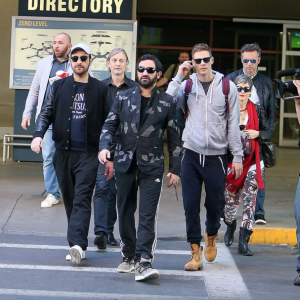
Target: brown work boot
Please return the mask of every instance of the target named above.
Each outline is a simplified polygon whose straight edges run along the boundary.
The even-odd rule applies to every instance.
[[[217,235],[218,237],[218,233],[213,236],[208,236],[205,230],[205,244],[204,255],[206,259],[208,262],[212,262],[215,260],[217,253],[216,240],[215,242]]]
[[[200,247],[196,244],[192,244],[190,248],[191,248],[191,253],[192,255],[189,262],[185,265],[184,270],[187,271],[195,271],[200,270],[203,268],[202,251],[203,249],[200,245]]]

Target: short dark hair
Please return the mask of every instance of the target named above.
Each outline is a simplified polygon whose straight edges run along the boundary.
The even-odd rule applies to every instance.
[[[243,83],[248,84],[251,89],[252,89],[253,85],[253,81],[248,76],[244,74],[240,74],[242,75],[237,76],[235,80],[235,84],[237,85],[241,83]]]
[[[137,66],[139,66],[140,62],[146,60],[150,60],[154,61],[156,70],[157,72],[161,71],[162,73],[163,68],[161,63],[159,59],[154,55],[148,54],[146,54],[142,56],[138,59]]]
[[[258,57],[261,57],[261,50],[260,46],[256,43],[252,43],[250,44],[245,44],[241,49],[241,56],[245,51],[248,52],[257,51],[258,55]]]
[[[201,43],[194,45],[194,46],[191,53],[192,55],[192,59],[194,54],[194,53],[200,51],[208,51],[210,56],[212,56],[212,52],[210,48],[207,44],[203,43]]]
[[[182,50],[184,51],[180,51],[179,54],[180,57],[180,54],[185,53],[189,55],[190,58],[190,53],[188,51]]]

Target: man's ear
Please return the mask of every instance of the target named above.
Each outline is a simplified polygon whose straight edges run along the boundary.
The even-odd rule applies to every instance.
[[[160,71],[158,72],[157,73],[157,79],[158,79],[162,76],[162,72]]]
[[[214,62],[214,57],[212,55],[211,60],[212,65]]]
[[[90,61],[89,66],[91,66],[93,62],[94,59],[91,57],[90,56]]]
[[[261,57],[258,57],[258,65],[260,63],[261,59]]]
[[[68,47],[68,51],[69,49],[68,54],[69,54],[72,47],[72,44],[69,44]]]

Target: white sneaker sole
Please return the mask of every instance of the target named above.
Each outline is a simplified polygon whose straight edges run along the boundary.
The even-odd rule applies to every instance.
[[[68,254],[66,256],[66,261],[71,261],[71,256],[72,255]],[[83,251],[83,258],[82,256],[81,260],[85,259],[85,255]]]
[[[75,248],[71,248],[69,251],[69,256],[70,254],[71,258],[70,260],[72,264],[79,265],[81,261],[81,256],[79,251]]]
[[[117,268],[117,272],[120,273],[129,273],[135,270],[134,265],[129,269],[127,269]]]
[[[59,203],[59,200],[53,201],[55,202],[49,203],[49,202],[44,200],[44,201],[41,202],[41,208],[49,208],[53,206],[54,205]]]
[[[157,270],[152,270],[152,272],[148,273],[147,276],[146,276],[141,275],[135,276],[135,281],[151,280],[154,280],[159,278],[159,274]]]
[[[265,225],[266,223],[266,221],[262,220],[259,220],[255,221],[255,224],[261,225]]]

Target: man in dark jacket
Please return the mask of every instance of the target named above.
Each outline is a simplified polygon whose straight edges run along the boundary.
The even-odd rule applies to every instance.
[[[158,208],[163,184],[164,162],[163,144],[164,140],[164,131],[167,130],[169,157],[169,171],[167,175],[170,179],[168,187],[178,184],[180,171],[180,143],[176,123],[176,104],[171,96],[157,89],[156,83],[161,75],[162,67],[160,62],[155,56],[147,54],[139,59],[137,65],[137,74],[139,86],[119,93],[116,97],[106,121],[101,134],[99,149],[100,150],[99,159],[101,163],[105,163],[110,156],[111,141],[116,131],[120,127],[119,134],[114,156],[114,164],[117,187],[117,198],[121,243],[123,260],[118,267],[118,272],[132,272],[135,268],[135,281],[159,278],[159,271],[152,268],[153,257],[156,245]],[[138,187],[140,191],[139,210],[139,222],[137,236],[136,234],[134,214],[137,206],[137,193]]]
[[[97,153],[99,139],[102,127],[108,114],[110,104],[107,98],[108,87],[96,79],[89,76],[88,69],[91,64],[91,51],[88,45],[80,43],[71,48],[70,61],[74,75],[58,81],[53,84],[40,114],[37,119],[31,147],[34,152],[39,153],[42,146],[42,139],[49,126],[53,123],[53,139],[55,143],[56,150],[53,161],[59,184],[62,193],[68,221],[67,236],[70,248],[69,255],[65,258],[75,264],[80,264],[81,259],[85,258],[85,251],[88,245],[88,233],[91,214],[91,200],[95,183],[98,165]]]
[[[243,65],[243,68],[235,72],[231,73],[227,76],[230,80],[234,82],[236,77],[242,74],[245,74],[252,79],[254,86],[251,95],[250,99],[254,104],[258,104],[262,106],[265,111],[268,124],[268,139],[271,139],[272,134],[274,125],[274,96],[272,80],[268,77],[258,72],[258,66],[261,60],[261,49],[258,44],[254,43],[252,44],[245,44],[241,49],[241,61]],[[265,195],[265,189],[263,190],[259,190],[257,195],[255,213],[255,223],[263,225],[266,224],[265,215],[264,205]],[[263,180],[265,186],[265,168],[263,174]]]
[[[102,164],[99,164],[97,175],[94,199],[94,232],[96,236],[94,242],[98,249],[106,249],[106,244],[117,246],[117,241],[115,240],[113,232],[115,223],[117,218],[116,205],[116,184],[114,175],[109,181],[104,171],[106,166]],[[130,88],[138,86],[138,83],[126,77],[125,73],[129,63],[129,60],[126,51],[122,48],[114,48],[109,54],[106,62],[108,71],[111,75],[110,77],[101,81],[108,86],[108,97],[111,103],[113,102],[118,92],[126,90]],[[108,161],[107,164],[111,164],[112,162]]]

